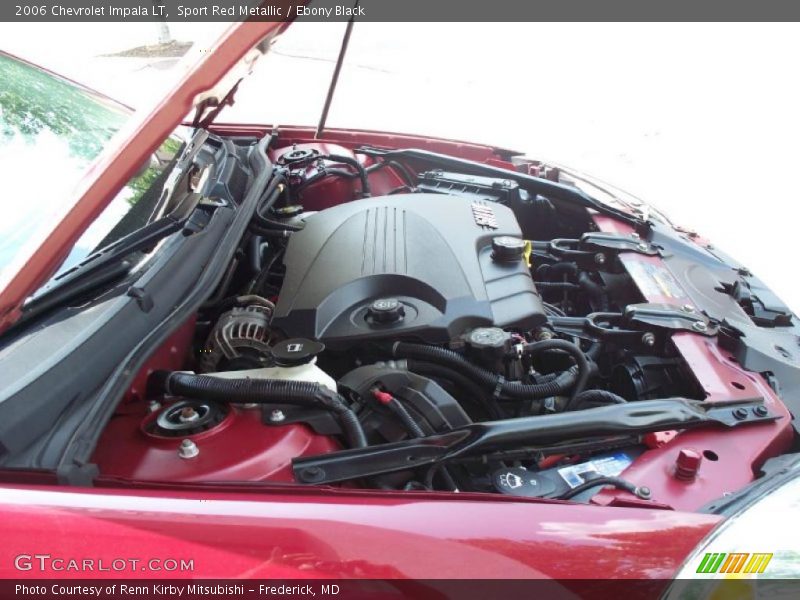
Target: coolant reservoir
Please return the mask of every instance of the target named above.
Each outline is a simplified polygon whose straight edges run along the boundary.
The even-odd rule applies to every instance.
[[[324,348],[323,344],[315,341],[299,338],[279,342],[272,347],[271,351],[276,363],[276,366],[253,369],[207,373],[212,376],[230,379],[271,379],[299,381],[317,383],[335,392],[337,391],[337,385],[335,380],[316,365],[316,357]]]

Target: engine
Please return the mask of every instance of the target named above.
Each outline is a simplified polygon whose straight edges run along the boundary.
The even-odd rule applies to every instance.
[[[338,485],[397,490],[459,490],[537,497],[590,500],[604,485],[644,502],[651,492],[621,476],[632,463],[666,439],[644,435],[689,428],[710,420],[701,403],[706,394],[672,338],[685,331],[703,340],[717,334],[719,325],[691,306],[658,302],[678,295],[680,285],[663,264],[657,247],[626,226],[602,232],[595,212],[558,201],[510,179],[468,172],[475,164],[437,157],[413,150],[400,157],[366,149],[359,158],[347,148],[312,143],[280,146],[270,157],[276,167],[228,276],[198,313],[192,355],[183,371],[148,370],[145,401],[122,405],[97,447],[96,461],[103,475],[150,481],[248,481]],[[743,422],[770,416],[753,408]],[[127,452],[115,451],[120,439],[127,440]],[[568,187],[562,180],[554,190],[562,195]],[[559,176],[542,170],[542,180]]]
[[[546,321],[543,305],[534,285],[526,260],[525,241],[511,208],[461,197],[420,193],[389,196],[354,201],[311,215],[303,230],[290,237],[284,261],[286,272],[271,325],[289,336],[318,339],[331,348],[346,348],[360,342],[390,337],[394,339],[411,338],[434,344],[447,343],[473,328],[492,326],[534,329]]]

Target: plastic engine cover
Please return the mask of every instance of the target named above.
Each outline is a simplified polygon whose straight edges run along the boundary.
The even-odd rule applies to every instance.
[[[290,238],[284,260],[286,274],[271,325],[290,336],[318,339],[338,349],[360,340],[405,337],[433,343],[444,343],[475,327],[492,325],[534,328],[546,321],[543,306],[523,257],[494,256],[492,240],[506,236],[521,238],[521,230],[512,211],[504,205],[439,194],[400,194],[349,202],[311,215],[304,229]],[[386,317],[376,313],[388,303],[372,303],[385,298],[398,309]]]

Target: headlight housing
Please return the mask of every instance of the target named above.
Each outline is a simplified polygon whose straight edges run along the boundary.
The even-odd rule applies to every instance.
[[[754,598],[758,597],[783,598],[797,598],[798,583],[787,583],[787,579],[800,578],[800,477],[794,468],[795,476],[762,493],[755,501],[732,515],[710,534],[703,544],[690,556],[676,576],[665,597],[670,600],[677,598]]]

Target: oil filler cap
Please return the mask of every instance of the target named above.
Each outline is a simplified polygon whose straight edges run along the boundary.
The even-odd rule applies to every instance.
[[[271,347],[271,353],[277,365],[286,367],[297,366],[311,362],[316,356],[324,350],[325,345],[320,342],[302,338],[292,338],[277,343]]]
[[[376,323],[385,324],[394,323],[403,319],[405,315],[405,310],[401,302],[395,298],[380,298],[372,302],[368,309],[367,314],[368,319]]]
[[[492,257],[495,262],[514,262],[522,259],[525,249],[525,241],[519,238],[511,236],[497,236],[492,239]]]

